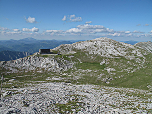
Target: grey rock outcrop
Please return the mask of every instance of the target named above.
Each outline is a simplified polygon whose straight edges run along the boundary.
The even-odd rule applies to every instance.
[[[85,51],[90,53],[88,54],[97,54],[102,56],[103,57],[108,57],[110,58],[114,56],[124,56],[126,58],[134,58],[135,56],[142,57],[144,56],[142,54],[135,46],[121,42],[118,42],[109,38],[98,38],[88,41],[84,41],[71,44],[64,44],[57,47],[52,50],[56,50],[60,51],[61,54],[64,54],[69,52],[73,52],[75,50],[80,50]]]
[[[145,50],[151,53],[152,53],[152,42],[150,41],[146,42],[140,42],[135,44],[135,46],[136,46]]]
[[[70,62],[66,60],[63,59],[65,58],[55,58],[52,56],[46,58],[44,57],[33,56],[29,57],[21,58],[20,59],[9,61],[4,61],[0,62],[0,66],[2,66],[9,71],[6,73],[11,73],[24,72],[33,71],[38,72],[49,71],[60,72],[61,70],[66,71],[68,69],[73,67],[73,63]]]

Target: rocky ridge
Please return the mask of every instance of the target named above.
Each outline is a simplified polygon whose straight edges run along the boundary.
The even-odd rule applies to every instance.
[[[135,46],[136,46],[145,50],[151,53],[152,53],[152,42],[150,41],[146,42],[140,42],[135,44]]]
[[[66,54],[71,52],[74,53],[74,50],[82,50],[88,52],[90,53],[88,54],[97,54],[102,56],[103,57],[107,57],[111,58],[109,57],[119,56],[123,56],[127,58],[131,58],[130,59],[135,56],[142,57],[144,56],[142,54],[135,46],[121,42],[118,42],[109,38],[96,38],[96,39],[88,41],[79,42],[71,44],[64,44],[57,47],[52,50],[56,50],[60,51],[61,54]]]
[[[136,46],[128,44],[122,42],[118,42],[109,38],[97,38],[92,40],[79,42],[71,44],[64,44],[57,47],[51,50],[59,51],[62,54],[69,54],[76,56],[74,55],[79,54],[76,59],[81,63],[86,62],[100,62],[100,65],[102,65],[106,64],[107,67],[104,69],[108,71],[108,75],[111,74],[111,71],[116,71],[115,69],[117,68],[117,72],[122,72],[131,73],[135,72],[140,69],[147,67],[144,65],[146,62],[146,58],[145,56],[149,53],[147,52],[137,48]],[[99,58],[98,60],[95,58]],[[119,60],[119,61],[117,60],[118,58]],[[68,55],[67,57],[69,57]],[[112,69],[114,70],[111,70]]]
[[[36,72],[51,71],[56,72],[60,72],[61,70],[65,71],[69,69],[70,68],[72,68],[73,64],[66,60],[63,59],[65,58],[59,58],[61,59],[54,58],[54,56],[45,57],[41,57],[34,55],[32,56],[26,57],[15,60],[9,61],[4,61],[0,62],[0,66],[4,66],[2,67],[8,70],[7,74],[8,73],[12,73],[25,72],[31,71]],[[59,61],[61,62],[56,62]]]

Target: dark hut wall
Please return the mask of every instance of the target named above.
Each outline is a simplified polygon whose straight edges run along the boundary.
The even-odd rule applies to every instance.
[[[39,50],[40,54],[51,54],[50,49],[41,49]]]

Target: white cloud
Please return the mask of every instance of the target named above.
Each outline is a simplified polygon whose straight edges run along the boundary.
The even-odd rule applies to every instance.
[[[18,31],[19,32],[12,31],[14,32],[6,32],[6,34],[20,34],[22,32]]]
[[[89,21],[85,22],[85,24],[89,24],[93,22],[92,21]]]
[[[114,30],[112,29],[107,28],[107,32],[114,32]]]
[[[32,27],[32,32],[38,32],[39,30],[39,29],[34,27],[33,29]]]
[[[22,31],[27,32],[32,32],[30,31],[34,32],[38,32],[39,30],[40,29],[33,27],[35,28],[30,29],[26,28],[23,28]]]
[[[89,36],[89,34],[104,33],[112,33],[115,31],[113,29],[105,28],[104,26],[100,25],[93,25],[86,24],[82,25],[78,25],[76,28],[72,28],[66,31],[66,33],[75,33],[88,34]]]
[[[74,15],[70,15],[70,19],[73,18],[77,17],[73,14]]]
[[[18,29],[13,29],[13,31],[17,32],[21,31]]]
[[[62,21],[66,21],[66,16],[64,16],[62,20]]]
[[[151,37],[152,35],[152,34],[145,34],[145,37]]]
[[[2,27],[0,27],[0,35],[5,36],[28,36],[29,34],[29,38],[31,36],[38,36],[43,35],[49,37],[52,35],[52,37],[59,37],[64,36],[64,38],[66,38],[70,36],[76,36],[80,38],[82,36],[87,39],[89,36],[93,38],[98,37],[96,36],[101,37],[118,38],[136,38],[134,37],[143,38],[151,38],[152,36],[152,30],[146,34],[143,32],[137,30],[131,31],[115,31],[112,29],[107,28],[101,25],[90,25],[91,21],[89,21],[84,24],[85,25],[79,25],[73,28],[71,28],[67,30],[63,31],[64,30],[47,30],[42,33],[39,33],[39,28],[34,27],[32,28],[23,28],[22,30],[16,29],[10,29]],[[67,19],[65,20],[69,20],[71,18],[75,18],[75,15],[70,15],[69,17],[65,16],[64,16],[62,20]]]
[[[2,34],[6,33],[6,31],[0,31],[1,35]]]
[[[0,27],[0,30],[7,31],[5,30],[10,30],[8,28]]]
[[[142,38],[148,37],[152,37],[152,34],[141,34],[136,36],[140,37],[144,37]]]
[[[33,31],[32,30],[27,28],[23,28],[22,31],[27,32]]]
[[[114,30],[113,29],[105,28],[104,26],[100,25],[92,25],[87,24],[83,25],[78,25],[77,28],[81,29],[87,33],[103,33],[110,32],[114,32]]]
[[[76,17],[72,19],[69,19],[73,22],[78,22],[82,21],[82,18],[80,17]]]
[[[105,27],[101,25],[92,25],[87,24],[83,25],[78,25],[77,28],[84,29],[104,29]]]
[[[22,31],[27,32],[33,31],[32,30],[27,28],[23,28]]]
[[[145,33],[140,31],[134,30],[136,31],[131,32],[134,33]]]
[[[117,36],[124,36],[120,33],[111,33],[113,34],[110,33],[106,35],[108,36],[112,36],[117,37],[115,36],[119,37]]]
[[[105,29],[96,29],[92,31],[96,33],[97,32],[105,32]]]
[[[77,17],[74,15],[70,15],[70,21],[74,22],[78,22],[82,21],[82,18],[81,17]]]
[[[125,33],[125,31],[115,31],[118,33]]]
[[[129,34],[125,35],[127,36],[133,36],[133,34],[131,33]]]
[[[91,32],[94,33],[105,33],[110,32],[114,32],[113,29],[106,28],[104,29],[95,29]]]
[[[62,21],[67,21],[65,20],[72,22],[78,22],[82,21],[82,18],[80,17],[76,17],[73,13],[73,15],[64,16],[62,19]]]
[[[65,32],[72,33],[78,33],[82,32],[82,29],[76,28],[72,28],[68,30]]]
[[[126,34],[127,32],[127,34],[132,32],[128,31],[125,31]]]
[[[48,33],[52,33],[53,34],[58,33],[56,34],[61,33],[64,31],[60,30],[47,30],[44,32]]]
[[[29,16],[28,19],[25,18],[28,23],[36,23],[36,21],[34,17],[33,18]]]
[[[50,33],[55,32],[57,32],[57,30],[46,30],[46,32]]]

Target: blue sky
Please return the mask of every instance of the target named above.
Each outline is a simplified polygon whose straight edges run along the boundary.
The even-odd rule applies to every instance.
[[[15,40],[24,38],[28,37],[32,37],[36,39],[41,39],[74,40],[88,40],[101,37],[107,37],[119,41],[135,40],[138,41],[152,41],[152,0],[0,0],[0,40],[14,39]]]

